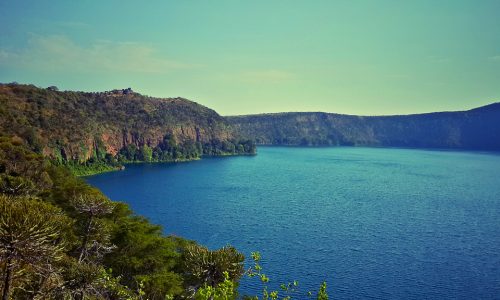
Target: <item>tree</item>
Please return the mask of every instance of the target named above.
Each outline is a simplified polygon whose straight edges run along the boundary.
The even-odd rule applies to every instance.
[[[15,286],[15,274],[29,274],[38,277],[44,278],[48,276],[47,272],[54,269],[52,265],[63,257],[64,241],[62,234],[63,227],[71,224],[70,220],[62,214],[61,210],[49,204],[27,197],[12,197],[0,194],[0,261],[4,262],[2,282],[2,300],[8,300]]]
[[[15,137],[11,138],[0,137],[0,173],[2,177],[0,179],[0,192],[15,195],[19,195],[28,194],[33,195],[46,189],[52,187],[52,182],[47,172],[49,165],[46,160],[42,156],[29,151],[25,147],[21,139]]]
[[[195,300],[230,300],[235,299],[237,294],[235,290],[235,286],[233,282],[229,279],[229,275],[226,270],[224,273],[225,280],[221,283],[214,287],[208,285],[204,285],[204,286],[198,289],[195,295]]]
[[[66,257],[61,262],[62,284],[49,293],[45,293],[43,299],[48,298],[49,295],[57,299],[74,299],[78,300],[89,299],[116,299],[139,300],[138,294],[120,283],[120,277],[113,277],[101,264],[87,263],[84,262],[80,263],[72,257]]]
[[[212,251],[205,247],[197,245],[192,245],[187,247],[184,256],[186,270],[193,278],[194,290],[205,284],[214,288],[219,284],[224,282],[226,278],[224,273],[227,272],[230,281],[237,282],[244,273],[243,261],[244,263],[244,255],[239,252],[232,246],[227,246],[217,250]]]
[[[147,145],[144,145],[140,148],[139,157],[140,155],[139,160],[147,162],[151,162],[152,160],[152,155],[153,153],[151,148]]]
[[[27,195],[34,194],[37,190],[35,184],[29,179],[24,177],[18,176],[12,176],[4,174],[0,174],[0,192],[5,194],[12,195]]]
[[[123,277],[121,282],[131,288],[138,289],[138,283],[144,283],[142,288],[147,299],[164,299],[167,294],[174,296],[183,293],[182,276],[174,271],[180,266],[180,257],[179,248],[183,248],[182,239],[162,236],[162,230],[160,226],[150,224],[144,217],[133,216],[128,206],[122,203],[118,203],[109,218],[113,219],[112,242],[117,248],[105,256],[104,264],[112,268],[114,275]]]
[[[85,259],[89,259],[92,255],[95,258],[101,258],[106,253],[112,250],[112,246],[109,242],[110,237],[105,224],[99,219],[101,217],[111,213],[113,211],[114,205],[110,200],[103,196],[98,194],[81,194],[73,199],[72,203],[74,208],[82,217],[84,226],[82,232],[82,243],[80,248],[78,261],[81,262]]]
[[[120,150],[120,154],[124,157],[125,157],[125,160],[132,161],[134,161],[136,158],[137,150],[137,146],[133,144],[129,144]]]

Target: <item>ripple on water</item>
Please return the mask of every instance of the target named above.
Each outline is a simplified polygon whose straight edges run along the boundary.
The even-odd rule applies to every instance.
[[[277,289],[280,283],[297,279],[300,283],[299,299],[309,290],[316,291],[321,281],[326,280],[332,298],[340,299],[498,299],[500,294],[500,184],[500,156],[481,153],[426,151],[397,149],[339,148],[267,148],[260,148],[258,156],[203,160],[187,164],[132,165],[122,172],[108,173],[88,178],[89,182],[103,190],[110,198],[127,201],[136,212],[164,225],[164,231],[195,240],[214,249],[232,243],[248,257],[251,251],[260,251],[263,257],[262,266],[271,279],[270,288]],[[245,279],[240,286],[243,293],[258,293],[261,286],[257,281]]]

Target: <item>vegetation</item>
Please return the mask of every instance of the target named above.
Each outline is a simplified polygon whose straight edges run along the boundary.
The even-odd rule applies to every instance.
[[[263,284],[262,299],[291,299],[298,286],[297,282],[281,285],[281,291],[268,291],[269,278],[263,274],[259,264],[260,254],[252,254],[256,266],[244,271],[244,256],[231,246],[212,250],[179,237],[163,235],[161,227],[149,223],[145,218],[135,215],[126,204],[112,201],[76,176],[114,170],[125,163],[180,161],[198,159],[203,156],[222,155],[254,154],[256,150],[254,141],[241,137],[226,120],[211,110],[184,99],[156,99],[140,95],[129,89],[100,93],[62,92],[53,86],[44,90],[30,85],[0,84],[0,230],[0,293],[2,300],[17,299],[186,299],[260,299],[259,296],[239,296],[237,289],[240,278],[246,276],[258,278]],[[322,285],[316,299],[326,299],[326,285]]]
[[[0,141],[0,287],[3,299],[23,299],[27,298],[52,299],[66,298],[85,299],[165,299],[166,294],[177,298],[183,296],[192,284],[200,285],[196,276],[188,269],[185,252],[197,244],[180,238],[162,236],[161,228],[132,213],[127,205],[109,200],[97,190],[89,186],[82,180],[72,175],[63,167],[53,165],[42,156],[27,149],[20,139],[2,137]],[[233,248],[229,248],[232,256],[218,257],[221,267],[242,263],[243,257]]]
[[[62,257],[65,242],[60,239],[60,232],[64,232],[69,220],[60,210],[50,204],[39,201],[26,196],[13,197],[0,194],[0,212],[2,223],[0,230],[0,254],[1,260],[4,264],[3,288],[2,299],[9,299],[11,293],[17,285],[19,273],[26,273],[37,279],[50,279],[53,267]],[[35,288],[39,291],[43,291],[45,287],[41,285]]]
[[[151,224],[144,218],[133,214],[126,204],[112,201],[77,177],[71,174],[67,168],[57,165],[28,148],[28,144],[18,137],[0,137],[0,293],[2,300],[17,299],[226,299],[237,299],[238,280],[245,275],[258,278],[265,284],[269,280],[261,271],[258,254],[252,254],[256,265],[250,270],[244,271],[244,256],[231,246],[210,250],[191,241],[172,236],[163,236],[161,227]],[[289,299],[296,285],[287,285],[281,298],[276,290],[268,293],[265,285],[262,299]],[[250,299],[260,299],[257,297],[244,297]]]
[[[356,116],[314,112],[306,113],[281,113],[228,117],[227,119],[241,135],[254,140],[259,144],[276,145],[325,146],[343,145],[348,146],[376,146],[426,148],[452,148],[459,149],[500,150],[500,102],[464,112],[449,112],[396,116]]]
[[[246,275],[252,278],[258,278],[263,286],[261,296],[244,296],[243,300],[291,300],[298,289],[298,282],[294,281],[287,284],[281,284],[279,290],[268,291],[267,283],[271,280],[262,272],[262,268],[259,264],[261,257],[259,252],[252,252],[252,257],[254,265],[246,272]],[[229,272],[225,271],[223,273],[223,281],[216,285],[212,285],[205,283],[202,287],[198,289],[195,295],[195,300],[225,300],[236,299],[238,294],[234,282],[230,277]],[[328,300],[328,295],[326,291],[326,282],[323,282],[320,286],[319,290],[316,295],[316,300]],[[307,294],[309,298],[313,298],[313,294],[310,290]]]
[[[9,84],[0,84],[0,132],[21,137],[34,152],[42,154],[59,164],[68,166],[76,175],[85,175],[117,169],[125,163],[134,162],[166,162],[198,159],[202,156],[256,154],[255,142],[248,139],[243,139],[225,119],[212,110],[193,102],[180,98],[171,98],[161,99],[144,96],[127,89],[96,93],[60,91],[55,87],[43,89],[31,85]]]
[[[205,247],[203,247],[196,245],[191,245],[187,247],[184,255],[185,267],[187,271],[191,274],[194,290],[196,290],[202,285],[207,285],[215,288],[226,280],[237,282],[244,273],[243,263],[245,257],[234,248],[229,246],[215,251],[211,251]]]

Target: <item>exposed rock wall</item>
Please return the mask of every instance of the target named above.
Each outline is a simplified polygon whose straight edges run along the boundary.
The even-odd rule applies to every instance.
[[[162,99],[147,97],[133,92],[121,93],[108,93],[61,92],[51,89],[42,89],[29,85],[10,85],[0,85],[0,128],[3,133],[17,135],[28,140],[47,156],[56,159],[86,161],[103,151],[114,156],[123,148],[132,144],[138,147],[145,145],[154,148],[164,141],[166,137],[173,139],[180,145],[188,143],[198,143],[202,144],[221,143],[239,138],[226,120],[214,111],[189,100],[178,98],[168,98]]]

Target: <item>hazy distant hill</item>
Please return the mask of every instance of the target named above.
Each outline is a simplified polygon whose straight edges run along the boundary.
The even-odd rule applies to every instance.
[[[388,116],[358,116],[316,112],[263,114],[227,117],[230,123],[240,131],[242,135],[255,140],[258,144],[275,145],[344,145],[431,148],[446,148],[492,150],[500,150],[500,102],[467,111]]]
[[[143,160],[148,161],[162,161],[192,159],[204,154],[217,155],[255,152],[255,148],[251,142],[240,140],[226,120],[214,111],[196,103],[180,98],[171,98],[161,99],[144,96],[127,89],[95,93],[67,91],[61,92],[55,87],[44,89],[30,85],[8,84],[0,84],[0,133],[7,135],[16,135],[26,140],[37,151],[49,157],[63,161],[113,160],[118,157],[125,161]]]

